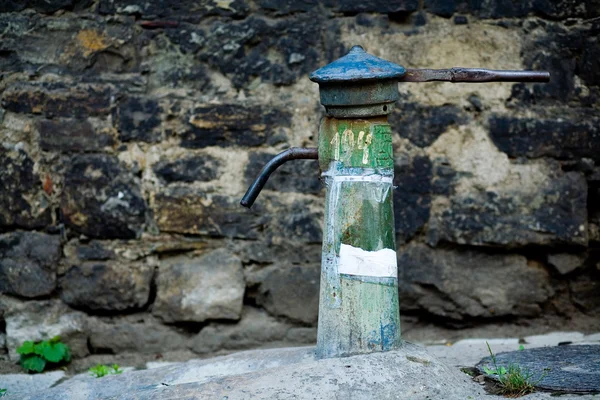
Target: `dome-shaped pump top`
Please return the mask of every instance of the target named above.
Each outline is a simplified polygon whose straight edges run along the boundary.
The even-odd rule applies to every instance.
[[[313,72],[310,76],[310,80],[319,83],[352,82],[391,79],[398,79],[405,75],[406,71],[405,68],[399,65],[382,59],[365,52],[361,46],[353,46],[348,54],[333,62]]]

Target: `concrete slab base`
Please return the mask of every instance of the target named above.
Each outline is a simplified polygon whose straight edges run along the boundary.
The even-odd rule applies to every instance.
[[[555,332],[550,334],[517,338],[476,338],[424,348],[408,343],[399,351],[317,361],[312,347],[252,350],[214,358],[184,362],[149,362],[146,370],[128,370],[121,375],[94,378],[85,373],[51,387],[64,376],[62,370],[38,375],[17,374],[0,376],[0,387],[9,387],[9,399],[53,400],[62,399],[245,399],[342,399],[494,399],[503,397],[487,394],[482,386],[460,371],[459,366],[472,367],[488,355],[486,341],[490,343],[495,353],[517,350],[522,344],[526,349],[557,345],[568,342],[572,345],[587,344],[600,344],[600,334],[586,335],[576,332]],[[552,392],[538,392],[525,396],[525,400],[552,400]],[[561,395],[561,400],[583,400],[598,398],[593,395],[568,395]],[[35,379],[45,383],[41,386],[32,383]],[[17,389],[16,382],[25,382]]]
[[[455,368],[446,366],[420,346],[406,342],[400,350],[348,357],[317,360],[314,356],[314,348],[291,348],[249,351],[207,360],[197,360],[148,370],[136,371],[100,379],[84,379],[70,380],[51,389],[23,397],[28,400],[97,399],[197,399],[343,399],[458,399],[477,398],[485,394],[484,390],[471,382],[470,377]]]

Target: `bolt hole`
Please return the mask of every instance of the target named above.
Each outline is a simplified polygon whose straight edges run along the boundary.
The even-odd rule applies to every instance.
[[[387,105],[384,105],[383,107],[383,111],[386,112],[387,110]]]

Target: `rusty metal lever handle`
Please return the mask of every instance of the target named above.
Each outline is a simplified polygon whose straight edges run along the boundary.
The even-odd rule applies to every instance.
[[[318,159],[318,148],[302,148],[292,147],[278,154],[265,165],[240,202],[241,205],[245,207],[250,208],[253,204],[266,183],[271,174],[281,165],[288,161],[298,159]]]
[[[399,79],[400,82],[424,82],[437,81],[478,83],[489,82],[550,82],[550,74],[546,71],[505,70],[493,70],[478,68],[469,68],[455,67],[448,69],[407,69],[406,74]]]

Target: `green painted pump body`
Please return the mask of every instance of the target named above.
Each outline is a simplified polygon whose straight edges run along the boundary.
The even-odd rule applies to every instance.
[[[326,185],[326,198],[317,343],[317,356],[324,358],[390,350],[400,347],[400,329],[394,222],[392,196],[393,164],[391,132],[386,116],[366,118],[347,118],[341,119],[326,117],[322,120],[319,132],[319,162]]]
[[[314,72],[310,78],[320,84],[321,102],[325,107],[327,116],[322,119],[319,131],[318,159],[326,187],[326,198],[317,343],[317,356],[324,358],[391,350],[401,345],[393,204],[393,160],[391,128],[386,119],[398,97],[397,81],[405,72],[404,68],[366,53],[357,45],[345,56]]]

